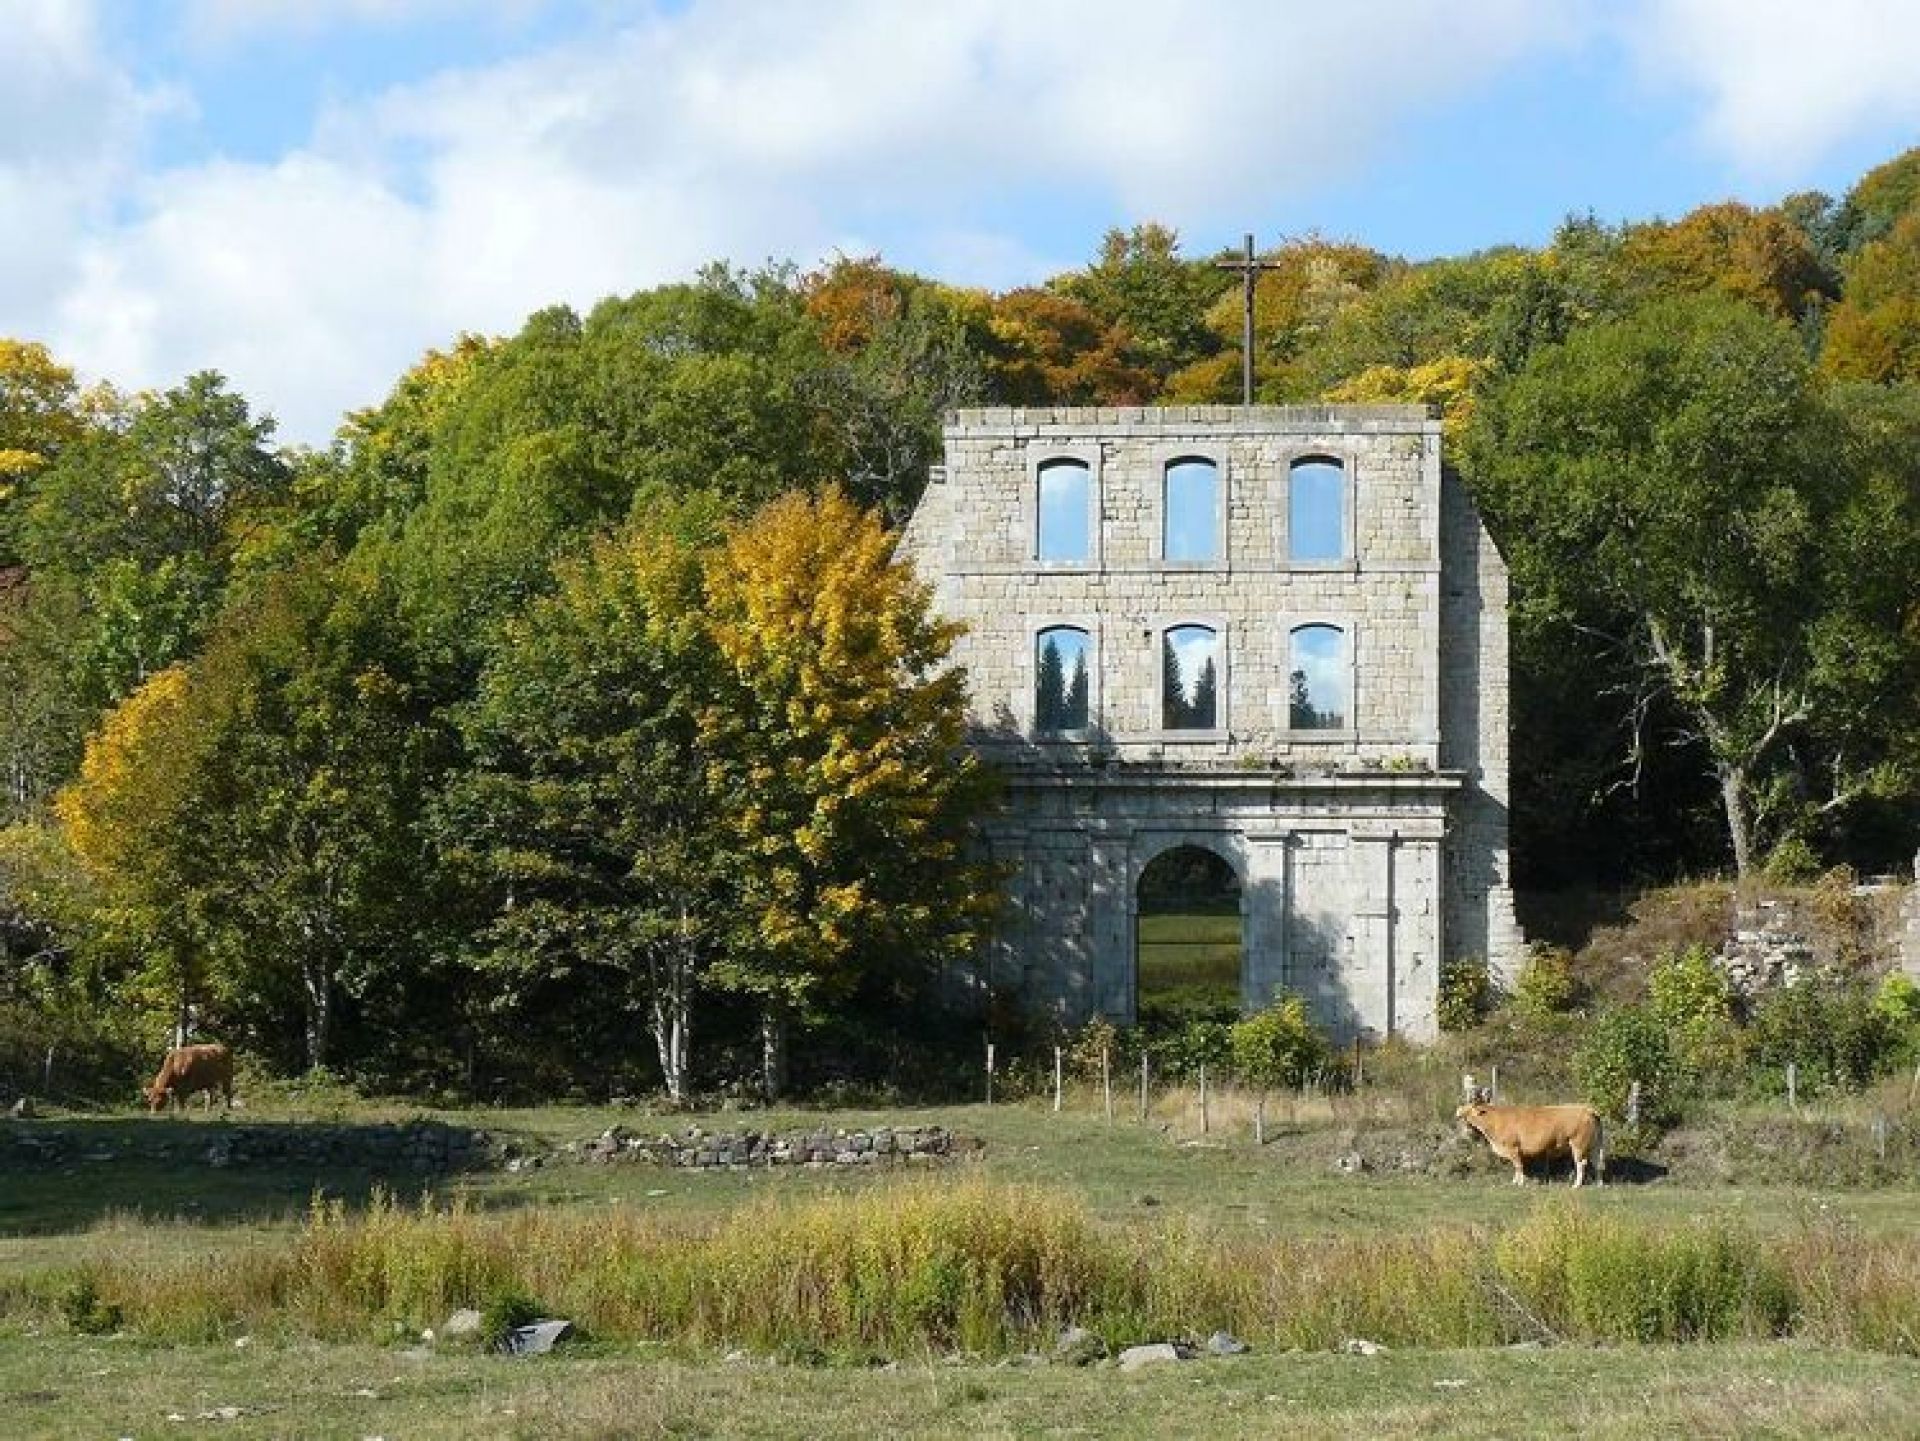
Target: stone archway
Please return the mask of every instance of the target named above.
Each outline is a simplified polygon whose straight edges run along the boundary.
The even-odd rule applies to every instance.
[[[1249,950],[1243,869],[1212,843],[1192,838],[1171,840],[1140,864],[1132,882],[1134,1015],[1142,1023],[1174,1025],[1193,1019],[1225,1019],[1241,1012]]]

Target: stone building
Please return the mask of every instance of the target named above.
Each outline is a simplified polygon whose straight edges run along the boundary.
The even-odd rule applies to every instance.
[[[935,472],[902,542],[943,613],[967,625],[955,657],[969,675],[978,746],[1008,774],[1008,800],[985,842],[1011,872],[1009,909],[974,979],[1069,1022],[1136,1018],[1142,981],[1137,963],[1143,880],[1169,854],[1229,866],[1238,917],[1240,1005],[1257,1009],[1281,986],[1303,994],[1337,1036],[1433,1035],[1441,958],[1480,955],[1505,972],[1519,950],[1507,875],[1507,572],[1461,485],[1442,468],[1440,427],[1419,406],[971,410],[947,425],[945,466]]]

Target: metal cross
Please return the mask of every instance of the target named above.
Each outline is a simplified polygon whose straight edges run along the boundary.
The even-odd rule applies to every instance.
[[[1242,276],[1244,297],[1242,374],[1243,380],[1243,404],[1250,408],[1253,403],[1253,366],[1255,289],[1259,272],[1284,268],[1280,263],[1256,260],[1253,235],[1249,232],[1244,239],[1243,258],[1216,261],[1215,265],[1220,268],[1239,272]]]

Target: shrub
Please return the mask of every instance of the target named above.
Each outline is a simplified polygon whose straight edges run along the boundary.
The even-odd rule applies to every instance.
[[[79,1334],[92,1335],[109,1334],[118,1330],[123,1322],[122,1307],[104,1300],[99,1293],[97,1281],[91,1271],[82,1271],[60,1294],[58,1300],[59,1309],[69,1329]]]
[[[1153,1043],[1150,1050],[1162,1075],[1195,1076],[1202,1065],[1209,1066],[1215,1075],[1230,1058],[1233,1023],[1210,1019],[1193,1019]]]
[[[1633,1082],[1641,1083],[1641,1124],[1656,1126],[1670,1124],[1679,1118],[1680,1069],[1670,1046],[1667,1028],[1648,1008],[1621,1005],[1599,1015],[1574,1053],[1574,1070],[1588,1100],[1607,1115],[1624,1119]]]
[[[1766,995],[1756,1006],[1748,1032],[1749,1055],[1760,1070],[1760,1085],[1776,1094],[1784,1091],[1786,1065],[1795,1065],[1802,1094],[1816,1094],[1824,1090],[1858,1090],[1891,1064],[1897,1053],[1897,1035],[1884,1013],[1875,1008],[1875,998],[1863,985],[1810,975]]]
[[[1902,1069],[1920,1062],[1920,986],[1902,972],[1894,971],[1885,976],[1871,1003],[1871,1009],[1888,1031],[1888,1059],[1893,1065]]]
[[[1442,1031],[1465,1031],[1477,1025],[1496,1007],[1498,996],[1489,967],[1484,959],[1477,957],[1461,957],[1442,963],[1437,1003],[1437,1020]]]
[[[1303,997],[1283,992],[1267,1008],[1232,1025],[1229,1044],[1235,1072],[1244,1083],[1263,1089],[1274,1086],[1300,1087],[1329,1064],[1333,1051],[1328,1037],[1314,1024]]]
[[[480,1338],[488,1349],[498,1349],[503,1347],[510,1332],[518,1328],[530,1325],[543,1318],[543,1308],[523,1289],[511,1281],[499,1285],[489,1294],[481,1308]]]
[[[1812,881],[1821,874],[1821,864],[1818,855],[1804,838],[1796,835],[1790,835],[1777,842],[1769,853],[1763,867],[1763,874],[1768,881],[1778,885],[1802,885]]]
[[[1733,1021],[1732,990],[1726,976],[1703,945],[1695,945],[1665,953],[1657,960],[1649,976],[1649,1011],[1668,1032],[1670,1051],[1684,1080],[1692,1083],[1738,1070],[1741,1044]]]
[[[1562,947],[1544,944],[1534,944],[1528,948],[1526,959],[1515,984],[1512,1001],[1515,1010],[1528,1022],[1541,1023],[1570,1012],[1578,1002],[1580,989],[1574,977],[1572,953]]]

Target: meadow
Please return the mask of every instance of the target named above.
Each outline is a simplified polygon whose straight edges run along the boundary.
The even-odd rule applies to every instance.
[[[784,1111],[650,1117],[614,1107],[450,1112],[548,1163],[441,1177],[252,1166],[215,1169],[145,1159],[15,1170],[0,1180],[0,1431],[8,1435],[145,1434],[299,1435],[1262,1434],[1540,1434],[1576,1423],[1600,1434],[1898,1434],[1920,1410],[1920,1192],[1911,1181],[1866,1186],[1693,1179],[1684,1167],[1576,1195],[1563,1184],[1511,1188],[1503,1167],[1379,1099],[1292,1097],[1274,1106],[1269,1144],[1251,1143],[1244,1096],[1215,1095],[1204,1135],[1190,1093],[1161,1093],[1144,1121],[1079,1087],[1056,1114],[1047,1100],[920,1110]],[[563,1147],[618,1124],[634,1131],[872,1126],[941,1124],[981,1146],[925,1175],[816,1170],[699,1172],[565,1160]],[[340,1097],[268,1096],[231,1118],[61,1117],[121,1140],[272,1122],[337,1126],[392,1121],[414,1112]],[[456,1306],[515,1303],[576,1320],[582,1340],[531,1361],[420,1337]],[[1233,1331],[1254,1349],[1131,1374],[1043,1363],[1063,1325],[1085,1324],[1112,1346]],[[1421,1172],[1336,1170],[1336,1155],[1419,1144],[1444,1159]],[[1841,1109],[1800,1118],[1810,1132],[1844,1129],[1861,1118]],[[1343,1349],[1358,1338],[1386,1348],[1369,1357]]]

